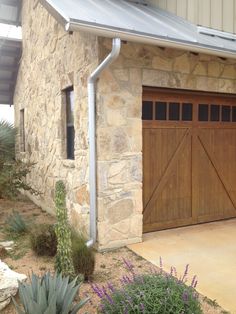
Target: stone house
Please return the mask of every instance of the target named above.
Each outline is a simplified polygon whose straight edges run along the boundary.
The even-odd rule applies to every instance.
[[[23,36],[22,43],[22,53],[14,93],[14,100],[16,123],[20,130],[17,146],[18,158],[36,163],[28,179],[31,185],[41,192],[40,196],[30,196],[36,203],[49,212],[54,212],[54,191],[56,180],[63,179],[67,188],[67,207],[71,223],[78,229],[83,229],[90,234],[90,245],[95,243],[99,250],[108,249],[142,241],[142,232],[147,232],[228,218],[236,216],[236,61],[235,12],[229,8],[232,1],[218,1],[222,6],[209,6],[210,1],[106,0],[23,0],[21,16]]]

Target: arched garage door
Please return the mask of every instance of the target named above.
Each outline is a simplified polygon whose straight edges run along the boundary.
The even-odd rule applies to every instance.
[[[200,223],[223,219],[232,217],[236,217],[236,97],[219,94],[192,93],[185,91],[176,91],[165,89],[156,90],[145,88],[143,95],[143,178],[144,232]]]

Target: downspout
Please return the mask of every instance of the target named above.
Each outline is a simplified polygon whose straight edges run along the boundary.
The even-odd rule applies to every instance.
[[[90,238],[86,244],[89,247],[95,244],[97,239],[97,189],[96,185],[97,179],[97,173],[96,160],[97,162],[96,153],[96,83],[100,75],[110,64],[114,62],[119,55],[121,47],[121,38],[114,38],[112,42],[112,49],[110,53],[88,78],[88,86],[87,84],[88,92],[88,100],[89,122],[89,177],[90,199]]]

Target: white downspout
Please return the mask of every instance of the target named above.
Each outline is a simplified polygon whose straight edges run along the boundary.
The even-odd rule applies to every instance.
[[[96,84],[97,80],[104,69],[114,62],[119,55],[121,47],[121,38],[114,38],[112,42],[112,50],[110,53],[96,69],[88,78],[88,99],[89,121],[89,176],[90,198],[90,238],[86,244],[89,247],[95,244],[97,239],[97,188],[96,184],[97,180],[97,173],[96,164],[97,160],[96,155]]]

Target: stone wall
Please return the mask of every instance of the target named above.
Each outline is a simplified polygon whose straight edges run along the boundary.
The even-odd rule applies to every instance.
[[[142,123],[141,119],[142,105],[142,86],[163,87],[227,93],[236,93],[236,65],[234,60],[224,59],[212,56],[171,49],[143,45],[132,43],[123,43],[120,56],[110,68],[103,73],[98,84],[97,121],[98,167],[98,234],[100,248],[110,248],[130,243],[141,241],[142,235]],[[111,49],[111,40],[107,39],[99,42],[101,61]]]
[[[87,231],[89,212],[88,172],[87,107],[87,76],[98,64],[97,45],[97,40],[95,36],[78,32],[71,34],[65,32],[63,28],[56,21],[37,1],[24,0],[22,9],[23,51],[14,98],[16,125],[19,126],[19,118],[20,109],[25,109],[25,126],[26,152],[18,152],[18,158],[35,163],[31,173],[28,177],[29,183],[40,192],[40,196],[32,197],[35,202],[49,212],[54,212],[54,192],[55,182],[60,179],[66,181],[67,195],[67,205],[71,220],[76,227],[86,226]],[[64,135],[65,125],[65,101],[62,90],[74,84],[75,98],[75,160],[65,160],[66,152]],[[18,140],[18,149],[21,142]]]

